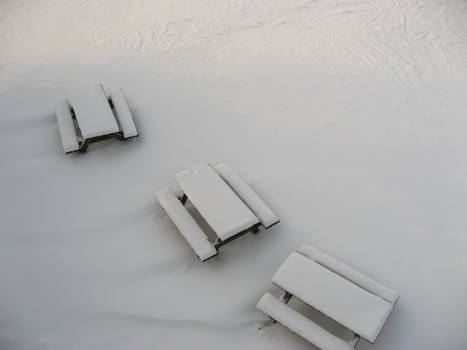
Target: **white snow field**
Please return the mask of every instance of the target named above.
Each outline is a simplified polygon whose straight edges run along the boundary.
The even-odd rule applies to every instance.
[[[279,324],[271,325],[255,305],[266,291],[278,297],[279,289],[271,284],[271,276],[289,254],[307,242],[401,294],[374,346],[362,340],[357,349],[426,349],[467,350],[467,3],[462,0],[285,1],[143,0],[1,0],[0,5],[0,140],[1,144],[0,247],[0,350],[127,349],[310,349],[314,346]],[[268,230],[246,235],[221,248],[219,255],[202,264],[157,202],[156,191],[167,186],[176,189],[172,175],[201,162],[228,163],[278,215],[281,222]],[[61,100],[100,82],[109,90],[122,86],[140,136],[127,142],[105,141],[91,145],[85,154],[64,155],[55,115],[55,105]],[[307,315],[314,312],[298,306]]]

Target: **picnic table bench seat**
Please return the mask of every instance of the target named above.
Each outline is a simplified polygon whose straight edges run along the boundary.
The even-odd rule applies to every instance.
[[[231,167],[224,163],[221,163],[214,168],[220,176],[242,200],[247,206],[256,216],[264,227],[268,228],[279,222],[279,218],[253,190]]]
[[[56,116],[58,124],[63,148],[66,154],[80,150],[79,149],[79,141],[76,133],[72,115],[71,108],[67,100],[62,100],[57,104],[56,111]]]
[[[109,98],[116,113],[116,117],[118,121],[120,128],[125,139],[138,136],[138,134],[133,119],[121,87],[110,92]]]
[[[295,333],[304,338],[321,349],[334,350],[349,350],[354,349],[352,345],[332,334],[309,319],[276,298],[269,293],[266,293],[260,300],[257,305],[257,308],[268,315],[274,320],[286,326]]]
[[[393,308],[398,298],[398,293],[368,277],[334,258],[311,246],[305,244],[296,252],[291,253],[275,273],[272,278],[272,282],[290,295],[295,297],[319,311],[351,331],[357,336],[365,339],[371,343],[374,343]],[[282,303],[270,295],[265,295],[256,306],[262,311],[319,347],[323,349],[344,349],[349,343],[337,341],[333,335],[315,324],[312,320],[296,315],[297,311],[291,309],[283,302],[281,307],[276,303]]]
[[[158,200],[165,211],[186,240],[190,245],[201,260],[204,261],[216,255],[217,255],[217,250],[209,240],[204,232],[175,195],[169,189],[165,189],[157,193]]]

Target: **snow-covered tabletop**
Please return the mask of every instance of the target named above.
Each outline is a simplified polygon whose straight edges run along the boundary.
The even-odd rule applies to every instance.
[[[182,190],[187,196],[195,207],[221,240],[225,240],[259,223],[259,219],[252,212],[233,191],[208,164],[203,163],[195,166],[190,170],[186,170],[175,174],[175,178]]]
[[[119,128],[109,104],[107,98],[101,85],[95,85],[72,96],[71,101],[79,126],[82,135],[84,139],[87,139],[99,136],[107,135],[118,132]]]

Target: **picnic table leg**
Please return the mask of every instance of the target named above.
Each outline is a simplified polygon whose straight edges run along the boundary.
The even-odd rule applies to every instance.
[[[182,196],[180,199],[181,202],[184,206],[186,202],[188,197],[187,196],[184,192]]]
[[[288,292],[286,292],[280,297],[280,301],[284,303],[285,304],[287,304],[290,300],[292,296],[293,295]]]
[[[75,119],[76,121],[76,115],[74,110],[72,106],[70,106],[70,108],[72,119]]]
[[[293,295],[286,291],[281,296],[279,299],[282,303],[287,304],[290,300],[292,296]],[[277,321],[271,317],[269,315],[270,321],[270,325],[277,323]]]
[[[113,137],[118,140],[121,141],[126,140],[121,132],[114,134]]]
[[[88,146],[88,142],[87,140],[83,140],[83,141],[80,146],[79,151],[79,153],[83,153],[86,152]]]
[[[358,334],[354,334],[353,340],[352,338],[349,342],[349,343],[351,346],[355,348],[358,343],[360,339],[360,336]]]

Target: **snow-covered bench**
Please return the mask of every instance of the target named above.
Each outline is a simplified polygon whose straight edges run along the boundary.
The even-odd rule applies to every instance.
[[[217,249],[228,242],[250,231],[257,232],[260,224],[267,228],[279,222],[278,218],[272,211],[240,177],[229,167],[225,164],[221,164],[214,168],[208,164],[203,163],[195,166],[191,169],[182,171],[174,175],[174,176],[183,194],[179,199],[167,189],[158,192],[157,196],[161,205],[202,261],[204,261],[217,254]],[[189,200],[216,235],[217,239],[213,242],[209,242],[206,235],[183,205],[188,198]]]
[[[279,222],[277,215],[265,204],[246,182],[225,163],[221,163],[214,168],[222,178],[243,201],[256,216],[264,227],[268,228]]]
[[[217,251],[213,244],[208,239],[206,235],[181,202],[170,190],[166,189],[161,191],[157,194],[159,202],[165,211],[180,231],[183,236],[190,245],[201,260],[203,261],[217,255]]]
[[[71,110],[70,106],[67,100],[62,100],[57,104],[56,111],[56,116],[58,124],[63,147],[65,153],[70,153],[79,150],[79,142],[78,137],[76,133]]]
[[[305,244],[297,252],[293,252],[278,269],[271,280],[286,292],[280,301],[267,292],[259,301],[257,308],[320,348],[327,350],[353,349],[360,337],[374,343],[393,308],[398,298],[397,293],[348,266],[313,247]],[[329,332],[287,305],[286,304],[292,295],[316,309],[353,332],[355,336],[349,343]]]
[[[74,96],[69,100],[63,100],[58,103],[56,110],[56,115],[63,147],[66,154],[76,151],[85,152],[89,144],[98,141],[109,138],[126,139],[137,136],[138,134],[126,101],[121,88],[112,91],[109,97],[107,97],[102,85],[96,85]]]

